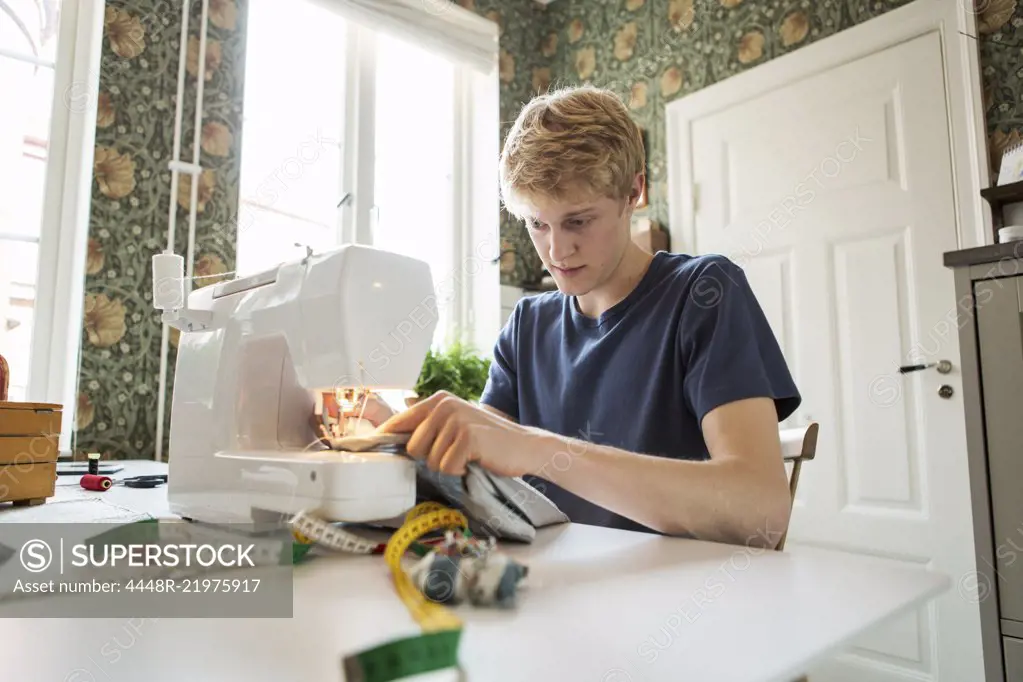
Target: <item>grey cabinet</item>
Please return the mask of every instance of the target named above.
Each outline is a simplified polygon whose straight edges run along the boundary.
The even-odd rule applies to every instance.
[[[1023,682],[1023,241],[945,253],[945,265],[954,270],[958,319],[976,559],[980,592],[980,609],[986,682]]]
[[[994,553],[997,576],[997,592],[1001,618],[1023,622],[1023,334],[1021,296],[1023,292],[1023,275],[975,281],[976,327],[981,380],[992,527],[995,542]]]

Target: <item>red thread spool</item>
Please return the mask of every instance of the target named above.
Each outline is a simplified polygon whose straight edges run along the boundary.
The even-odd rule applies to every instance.
[[[80,483],[82,487],[88,490],[104,491],[110,488],[112,484],[112,480],[107,476],[88,474],[82,476]]]

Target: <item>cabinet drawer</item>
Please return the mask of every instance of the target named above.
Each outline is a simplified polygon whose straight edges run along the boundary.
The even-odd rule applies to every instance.
[[[998,578],[997,588],[1001,617],[1023,622],[1023,527],[1019,523],[1023,516],[1023,497],[1019,493],[1019,481],[1023,479],[1023,456],[1019,453],[1023,442],[1023,421],[1020,417],[1023,380],[1023,315],[1021,301],[1023,289],[1023,276],[977,281],[974,288],[983,398],[985,436],[987,441],[988,477],[990,492],[994,552]]]
[[[62,405],[44,403],[0,401],[0,436],[41,436],[59,435],[61,431]]]
[[[1007,637],[1003,637],[1004,664],[1005,666],[1005,680],[1008,682],[1017,682],[1023,680],[1023,640]]]
[[[0,465],[23,465],[33,462],[43,462],[56,461],[58,457],[58,434],[47,436],[38,435],[21,437],[7,436],[0,436]]]
[[[55,494],[56,472],[56,462],[9,465],[0,465],[0,502],[33,500],[41,502]]]

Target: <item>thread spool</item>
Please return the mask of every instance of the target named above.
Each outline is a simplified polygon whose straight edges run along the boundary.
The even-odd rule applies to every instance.
[[[100,453],[88,453],[88,474],[93,475],[99,475],[99,462],[101,457]]]
[[[153,274],[153,304],[155,308],[163,310],[176,310],[184,307],[184,258],[179,255],[166,251],[152,256]]]
[[[99,475],[87,474],[82,476],[80,483],[84,489],[98,491],[104,491],[108,489],[112,486],[112,481],[110,477]]]

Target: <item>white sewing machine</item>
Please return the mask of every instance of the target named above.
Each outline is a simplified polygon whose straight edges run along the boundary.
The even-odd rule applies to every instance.
[[[409,459],[388,453],[351,453],[323,449],[311,424],[315,401],[321,391],[412,389],[418,377],[437,323],[436,302],[429,266],[422,261],[364,246],[350,245],[281,265],[266,272],[201,288],[190,294],[184,307],[182,258],[169,252],[154,256],[154,304],[165,321],[181,330],[174,379],[170,433],[168,494],[171,511],[183,517],[211,523],[253,523],[266,516],[314,511],[328,520],[358,522],[395,518],[415,505],[415,467]]]

